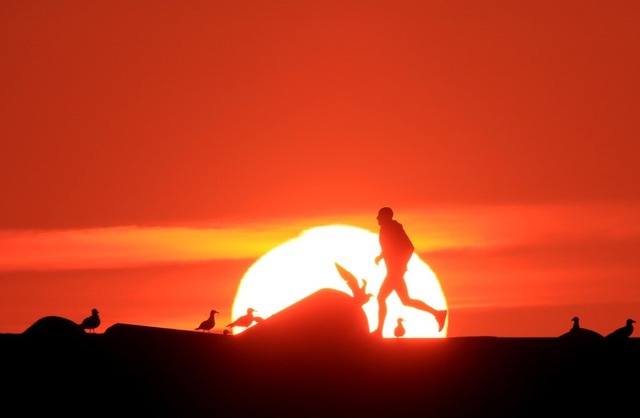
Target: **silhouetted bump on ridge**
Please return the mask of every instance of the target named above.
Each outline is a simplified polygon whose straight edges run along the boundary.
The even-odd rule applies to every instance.
[[[85,334],[84,330],[75,322],[69,319],[58,316],[46,316],[36,321],[23,332],[24,335],[47,337],[59,337],[63,338],[68,337],[73,337],[84,336]]]

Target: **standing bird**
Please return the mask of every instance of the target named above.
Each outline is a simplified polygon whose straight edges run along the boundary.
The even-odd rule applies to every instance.
[[[225,328],[232,328],[236,326],[242,327],[246,329],[248,327],[257,319],[253,314],[256,310],[252,308],[247,308],[247,314],[242,316],[238,318],[234,321],[226,326]],[[261,321],[261,317],[260,319],[257,321]]]
[[[581,328],[579,321],[579,317],[575,316],[570,320],[574,322],[572,328],[567,332],[561,335],[560,334],[560,338],[568,338],[578,340],[591,340],[602,339],[603,335],[595,331],[585,328]]]
[[[406,331],[402,323],[404,321],[406,321],[402,318],[398,318],[397,321],[397,325],[394,330],[394,336],[398,338],[402,337],[405,335]]]
[[[215,324],[215,314],[219,313],[219,312],[215,310],[211,310],[208,318],[200,323],[200,325],[194,330],[201,330],[204,332],[210,332],[210,330],[214,328]]]
[[[362,279],[363,285],[359,286],[358,280],[353,274],[337,263],[334,263],[340,275],[345,281],[351,290],[355,300],[359,305],[363,305],[368,302],[373,295],[366,292],[367,282],[365,279]]]
[[[633,325],[636,321],[632,319],[626,319],[626,325],[613,331],[606,336],[607,339],[616,340],[626,339],[630,337],[633,333],[634,329]]]
[[[94,333],[96,328],[100,325],[101,321],[100,319],[98,310],[94,308],[91,312],[92,312],[91,316],[87,317],[80,322],[80,327],[85,330],[87,330],[91,333]]]

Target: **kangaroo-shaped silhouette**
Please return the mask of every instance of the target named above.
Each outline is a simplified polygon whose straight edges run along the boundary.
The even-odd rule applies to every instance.
[[[216,310],[211,310],[208,318],[200,323],[200,325],[194,330],[201,330],[204,332],[208,332],[215,327],[215,314],[220,313]]]
[[[340,275],[345,281],[352,292],[353,296],[355,300],[358,304],[363,305],[369,301],[373,294],[367,293],[366,289],[367,285],[367,281],[364,279],[362,279],[363,284],[360,286],[357,278],[350,272],[336,262],[334,262],[335,266],[337,269]]]

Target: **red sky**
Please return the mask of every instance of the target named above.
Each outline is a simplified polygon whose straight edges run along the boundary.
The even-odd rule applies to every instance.
[[[640,319],[640,170],[637,165],[640,154],[640,4],[636,2],[576,1],[323,1],[137,1],[0,2],[0,310],[0,332],[21,332],[41,316],[56,315],[80,321],[95,307],[101,311],[104,329],[116,322],[194,328],[214,308],[220,311],[220,323],[229,320],[235,290],[246,269],[266,252],[310,227],[341,222],[377,232],[376,213],[380,206],[392,206],[416,244],[417,252],[439,277],[450,311],[448,335],[557,336],[570,328],[572,316],[580,316],[582,325],[604,333],[623,325],[627,318]]]

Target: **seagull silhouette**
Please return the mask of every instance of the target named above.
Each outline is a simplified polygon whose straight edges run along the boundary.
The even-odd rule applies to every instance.
[[[634,330],[633,324],[637,321],[631,319],[626,319],[626,325],[613,331],[606,336],[607,339],[616,340],[624,339],[629,338],[632,334]]]
[[[252,308],[248,308],[246,314],[236,319],[236,320],[225,326],[225,328],[232,328],[237,326],[245,328],[249,327],[254,321],[261,322],[263,318],[254,317],[253,313],[258,311]]]
[[[567,338],[584,340],[587,339],[602,339],[603,335],[595,331],[585,328],[581,328],[579,321],[579,317],[575,316],[571,320],[573,324],[572,328],[567,332],[559,336],[562,338]]]
[[[405,335],[406,331],[402,323],[404,321],[406,321],[402,318],[398,318],[397,321],[397,325],[394,330],[394,336],[398,338],[402,337]]]
[[[215,310],[211,310],[208,318],[200,323],[200,325],[194,330],[201,330],[204,332],[210,332],[210,330],[214,328],[215,324],[215,314],[219,313],[219,312]]]
[[[84,318],[80,324],[80,325],[82,329],[87,330],[91,333],[94,333],[96,328],[100,325],[100,319],[98,310],[94,308],[91,312],[92,312],[91,316]]]
[[[363,285],[360,287],[357,278],[350,272],[336,262],[334,262],[339,274],[345,281],[351,290],[355,300],[358,304],[363,305],[367,303],[373,295],[366,292],[367,282],[365,279],[362,279]]]

